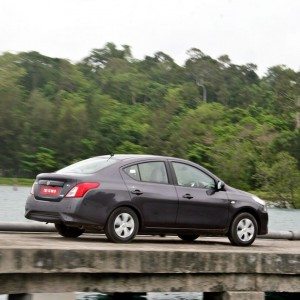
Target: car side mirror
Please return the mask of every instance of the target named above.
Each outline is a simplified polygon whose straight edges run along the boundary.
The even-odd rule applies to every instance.
[[[225,185],[226,184],[222,181],[218,181],[215,187],[216,188],[211,188],[206,191],[207,195],[211,195],[210,196],[217,192],[218,191],[223,190]]]
[[[223,190],[225,185],[223,181],[218,181],[217,184],[217,189],[218,191]]]

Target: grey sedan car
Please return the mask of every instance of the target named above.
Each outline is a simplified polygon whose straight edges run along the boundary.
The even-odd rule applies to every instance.
[[[42,173],[37,176],[26,204],[25,213],[26,218],[43,222],[50,222],[54,223],[59,234],[65,237],[74,238],[89,230],[104,232],[109,240],[115,242],[129,242],[138,234],[175,234],[185,241],[193,241],[201,235],[226,235],[233,245],[244,246],[251,245],[258,234],[262,235],[267,233],[268,215],[265,202],[254,195],[231,187],[209,171],[197,164],[186,160],[170,157],[146,155],[109,155],[95,157],[75,163],[54,173]]]

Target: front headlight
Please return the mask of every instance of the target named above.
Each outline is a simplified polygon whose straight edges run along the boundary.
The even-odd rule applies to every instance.
[[[258,203],[264,206],[266,204],[265,201],[254,195],[252,195],[252,199],[256,201]]]
[[[258,197],[254,195],[252,195],[252,199],[258,203],[263,206],[263,210],[266,211],[267,211],[266,202]]]

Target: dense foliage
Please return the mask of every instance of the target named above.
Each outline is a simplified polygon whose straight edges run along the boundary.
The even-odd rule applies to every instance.
[[[299,194],[300,140],[299,123],[300,73],[283,66],[272,66],[263,78],[258,77],[254,64],[234,65],[226,54],[216,60],[197,49],[190,49],[184,66],[180,66],[167,54],[158,52],[139,61],[131,56],[130,46],[122,46],[120,50],[110,42],[102,48],[93,50],[87,57],[75,65],[64,59],[47,57],[35,52],[14,54],[4,53],[0,57],[0,175],[14,177],[31,177],[42,171],[52,171],[72,162],[92,156],[113,153],[140,153],[159,154],[186,158],[201,164],[217,174],[228,183],[241,189],[273,191],[281,199],[296,203]]]

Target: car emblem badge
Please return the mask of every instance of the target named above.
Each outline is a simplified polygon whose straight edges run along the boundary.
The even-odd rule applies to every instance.
[[[49,186],[51,182],[49,181],[47,181],[46,185],[47,183],[47,186]]]

